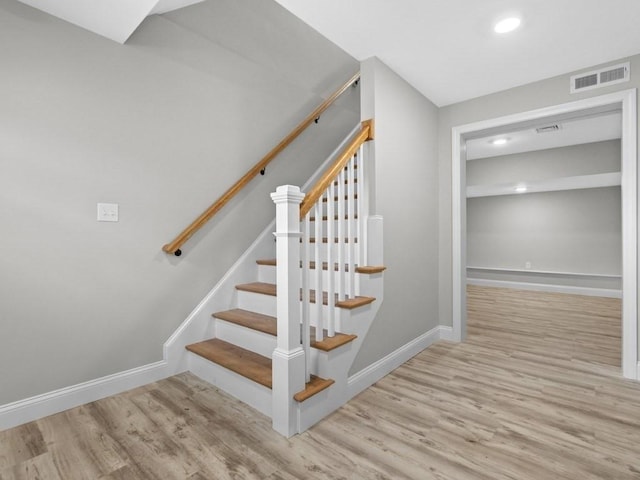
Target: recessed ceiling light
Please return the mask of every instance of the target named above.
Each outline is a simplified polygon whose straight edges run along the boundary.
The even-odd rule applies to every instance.
[[[518,193],[523,193],[527,191],[527,186],[523,184],[522,184],[515,186],[515,191]]]
[[[516,29],[520,26],[521,20],[516,17],[512,17],[501,20],[494,27],[494,31],[497,33],[507,33],[512,31]]]
[[[497,146],[506,144],[508,140],[507,138],[499,138],[492,140],[490,143],[493,145],[497,145]]]

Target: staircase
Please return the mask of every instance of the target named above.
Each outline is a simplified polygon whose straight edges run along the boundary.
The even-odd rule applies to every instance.
[[[382,219],[368,213],[369,190],[366,173],[372,159],[365,156],[364,142],[372,138],[372,126],[362,127],[343,142],[330,166],[320,178],[318,171],[306,196],[297,187],[282,186],[271,196],[276,204],[275,247],[266,230],[228,275],[201,304],[169,342],[168,353],[179,359],[175,370],[188,370],[273,419],[274,429],[286,436],[302,432],[348,401],[349,370],[382,300]],[[209,319],[205,321],[202,314],[205,308],[225,306],[208,313]],[[186,357],[177,350],[181,345],[186,349]]]

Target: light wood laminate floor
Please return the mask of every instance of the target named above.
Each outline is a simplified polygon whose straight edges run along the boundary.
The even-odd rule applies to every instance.
[[[640,384],[620,379],[620,302],[616,300],[475,287],[469,287],[469,337],[463,345],[439,341],[304,434],[286,440],[271,430],[270,420],[187,373],[0,433],[0,479],[121,480],[154,479],[374,479],[467,480],[640,479]],[[401,317],[392,320],[401,325]]]

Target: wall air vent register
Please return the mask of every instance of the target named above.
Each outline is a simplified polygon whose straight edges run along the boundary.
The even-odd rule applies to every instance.
[[[619,83],[630,81],[630,62],[625,63],[616,65],[572,76],[570,80],[570,93],[574,93],[607,86]]]

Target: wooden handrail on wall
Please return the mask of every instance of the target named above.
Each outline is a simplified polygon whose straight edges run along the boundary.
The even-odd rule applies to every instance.
[[[318,119],[320,115],[340,97],[348,88],[359,80],[360,74],[359,71],[323,102],[310,114],[290,133],[268,153],[253,167],[186,228],[172,241],[161,248],[164,252],[178,256],[182,254],[180,247],[202,227],[225,205],[256,176],[264,171],[267,165],[281,152],[289,145],[312,123]]]
[[[344,169],[347,163],[364,143],[374,138],[374,121],[371,119],[362,122],[361,130],[345,148],[330,167],[306,195],[300,206],[300,219],[302,220],[320,198],[329,186],[336,178],[342,169]]]

